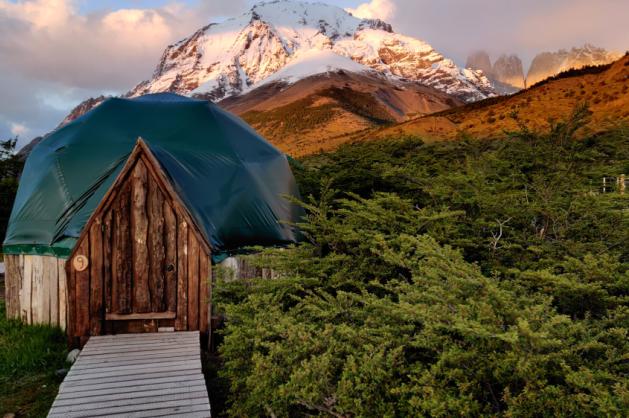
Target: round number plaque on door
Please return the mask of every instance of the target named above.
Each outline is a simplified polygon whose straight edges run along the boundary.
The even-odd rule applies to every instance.
[[[83,255],[78,255],[76,256],[75,256],[72,262],[75,270],[81,272],[79,271],[84,271],[88,266],[89,262],[87,257]]]

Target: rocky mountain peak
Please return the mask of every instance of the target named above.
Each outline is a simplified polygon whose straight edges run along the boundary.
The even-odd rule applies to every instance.
[[[599,47],[587,43],[580,47],[574,47],[568,50],[563,49],[553,52],[543,52],[535,56],[532,62],[527,75],[527,86],[530,86],[549,77],[570,69],[577,69],[586,66],[607,64],[620,58],[622,54],[615,52],[611,52]]]
[[[516,55],[512,54],[510,55],[502,54],[495,62],[493,66],[493,77],[500,82],[519,89],[525,88],[525,80],[523,67],[521,59]]]
[[[482,73],[460,68],[423,41],[395,33],[391,25],[379,19],[359,19],[339,7],[324,4],[289,0],[277,0],[255,4],[247,13],[218,24],[209,25],[197,31],[189,37],[167,48],[157,66],[152,78],[137,85],[128,95],[132,96],[167,91],[191,95],[201,95],[217,100],[250,91],[290,64],[292,68],[300,68],[300,76],[315,75],[304,72],[300,60],[308,59],[311,64],[314,56],[331,61],[332,65],[315,64],[312,69],[324,67],[329,71],[340,70],[357,71],[356,63],[361,65],[360,71],[372,71],[393,79],[404,79],[430,86],[466,101],[475,101],[495,94],[489,81]],[[295,74],[288,74],[289,79],[295,79]]]
[[[504,94],[510,94],[525,87],[525,82],[524,73],[521,60],[518,56],[513,54],[509,55],[505,54],[500,55],[496,61],[492,64],[489,54],[486,51],[480,50],[469,55],[466,62],[466,68],[480,70],[489,78],[497,92]]]
[[[486,51],[480,50],[472,53],[468,56],[466,62],[465,67],[467,68],[479,70],[483,71],[484,74],[489,77],[492,77],[493,71],[492,64],[489,55]]]

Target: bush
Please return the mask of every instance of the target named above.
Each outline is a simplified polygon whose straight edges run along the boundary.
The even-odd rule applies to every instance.
[[[292,248],[264,250],[255,262],[275,268],[280,278],[218,285],[216,295],[228,318],[220,350],[225,364],[221,375],[231,383],[230,415],[243,416],[621,416],[629,407],[629,371],[626,354],[629,350],[629,222],[627,196],[597,193],[599,179],[610,173],[629,172],[629,137],[623,129],[578,140],[573,138],[584,126],[590,111],[581,105],[568,120],[552,122],[549,132],[532,132],[524,127],[499,141],[463,139],[457,142],[427,144],[415,137],[346,146],[335,152],[309,157],[294,166],[308,215],[301,226],[308,240]]]
[[[378,195],[371,199],[346,199],[319,207],[309,207],[310,217],[305,229],[312,241],[287,251],[275,250],[264,252],[263,262],[281,272],[284,279],[249,283],[245,296],[226,305],[228,322],[221,351],[226,363],[222,374],[231,380],[231,416],[295,416],[318,415],[347,416],[415,416],[490,415],[531,416],[543,413],[551,416],[618,415],[629,406],[625,356],[628,349],[629,308],[605,303],[599,319],[573,319],[553,307],[553,298],[527,284],[531,278],[520,272],[511,282],[484,276],[478,267],[466,262],[458,251],[439,244],[426,232],[457,215],[450,213],[428,215],[392,195]],[[602,288],[584,289],[566,279],[556,282],[556,295],[567,296],[567,302],[600,293]],[[590,269],[601,277],[609,272],[609,266],[595,266],[570,260],[572,270]]]

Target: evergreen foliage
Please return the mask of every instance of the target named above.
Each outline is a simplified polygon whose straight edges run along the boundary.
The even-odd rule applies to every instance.
[[[18,179],[21,173],[23,165],[23,161],[14,153],[18,138],[16,137],[4,141],[0,141],[0,239],[4,240],[6,229],[17,190],[18,186]]]
[[[295,164],[308,215],[301,226],[308,240],[293,248],[264,250],[254,261],[280,273],[276,279],[219,283],[215,295],[227,320],[220,349],[225,365],[221,373],[231,384],[230,416],[401,416],[624,416],[629,409],[629,195],[601,194],[598,185],[602,177],[629,172],[629,132],[622,129],[577,142],[573,136],[589,115],[586,107],[580,107],[569,120],[555,123],[549,133],[534,133],[523,128],[501,141],[466,140],[428,145],[414,138],[349,145],[333,153],[314,156]]]

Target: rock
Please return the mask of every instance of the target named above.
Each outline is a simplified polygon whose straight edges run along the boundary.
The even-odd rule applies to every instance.
[[[517,89],[521,89],[525,88],[525,80],[522,62],[518,56],[514,55],[510,55],[502,54],[493,65],[493,76],[495,80],[513,87]]]
[[[584,46],[567,50],[563,49],[555,52],[544,52],[537,55],[533,60],[527,75],[526,84],[529,87],[538,82],[559,73],[573,68],[578,69],[586,66],[607,64],[620,58],[622,54],[615,52],[611,52],[601,48],[586,43]]]
[[[490,80],[495,90],[500,94],[511,94],[525,87],[525,79],[521,61],[519,57],[515,55],[509,55],[503,54],[492,64],[491,60],[487,52],[480,50],[469,55],[466,63],[466,67],[474,70],[481,70]]]
[[[16,417],[15,413],[5,413],[3,416],[3,418],[14,418]]]
[[[58,369],[55,371],[55,375],[58,377],[62,378],[66,376],[68,372],[68,369]]]
[[[481,70],[489,78],[493,77],[493,71],[492,66],[489,55],[486,51],[481,50],[470,54],[467,58],[465,67],[475,70]]]
[[[80,350],[78,349],[73,349],[73,350],[69,352],[66,358],[66,362],[73,364],[76,360],[80,353]]]

